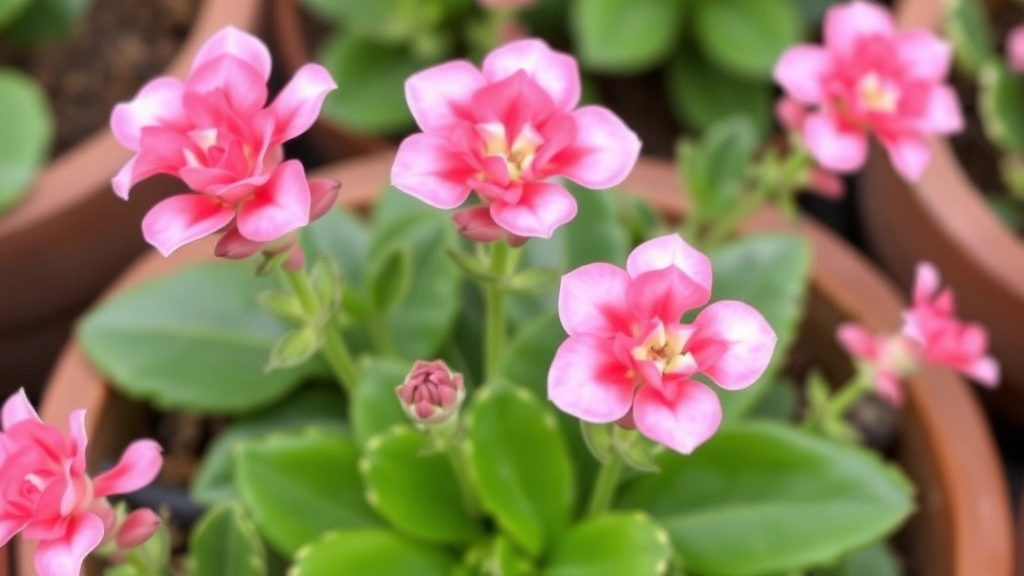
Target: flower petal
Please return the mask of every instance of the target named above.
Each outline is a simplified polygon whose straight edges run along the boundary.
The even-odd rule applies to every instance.
[[[12,538],[24,529],[28,523],[28,520],[23,518],[12,518],[0,517],[0,546],[4,546],[8,544]]]
[[[123,550],[134,548],[146,542],[158,529],[162,521],[156,513],[147,508],[141,508],[133,511],[125,517],[118,530],[115,539],[118,549]]]
[[[425,131],[443,130],[457,121],[465,112],[474,93],[485,85],[486,81],[480,71],[468,61],[458,60],[428,68],[412,75],[405,81],[405,96],[411,112],[419,127]]]
[[[627,367],[618,362],[612,350],[612,340],[589,334],[580,334],[568,337],[557,349],[548,374],[548,398],[561,410],[584,421],[596,423],[614,422],[629,413],[633,395],[633,382],[629,375]]]
[[[511,76],[520,70],[526,71],[551,97],[557,107],[565,111],[571,111],[577,104],[581,94],[580,74],[576,61],[572,56],[552,50],[544,41],[536,39],[524,39],[507,43],[488,54],[483,63],[483,75],[489,83],[499,81]]]
[[[964,122],[957,94],[951,87],[943,85],[934,87],[930,90],[926,109],[923,117],[916,122],[917,129],[925,133],[934,134],[950,134],[962,131]]]
[[[144,439],[134,441],[126,448],[117,464],[112,468],[96,477],[93,484],[95,497],[103,497],[114,494],[124,494],[133,492],[148,485],[155,479],[161,468],[163,460],[161,454],[162,450],[159,444],[152,440]]]
[[[885,8],[873,2],[857,0],[850,2],[836,5],[830,8],[826,14],[824,25],[824,43],[828,50],[848,53],[855,48],[858,40],[865,37],[876,35],[886,37],[892,37],[895,33],[895,28],[892,16]]]
[[[994,388],[999,384],[1000,378],[1000,367],[997,361],[991,356],[984,356],[975,360],[962,369],[963,373],[983,386],[990,388]]]
[[[584,265],[562,276],[558,296],[558,313],[562,325],[568,335],[591,334],[607,337],[611,337],[629,327],[629,312],[626,308],[626,298],[631,280],[625,271],[611,264],[599,262]]]
[[[713,303],[700,312],[693,323],[698,328],[691,341],[691,350],[701,371],[723,388],[731,390],[742,389],[754,383],[766,369],[772,357],[777,339],[775,332],[759,311],[742,302],[725,300]]]
[[[258,70],[244,61],[232,55],[226,54],[212,59],[193,69],[186,81],[185,89],[189,94],[208,99],[210,106],[203,106],[206,110],[205,114],[212,114],[228,116],[234,115],[246,119],[263,109],[267,99],[266,79],[261,77]],[[191,113],[191,108],[199,108],[186,99],[186,110]],[[225,102],[229,110],[224,110],[220,102]]]
[[[449,209],[459,206],[466,200],[471,191],[466,182],[474,176],[474,170],[452,151],[447,139],[433,134],[420,133],[411,135],[403,140],[396,154],[391,173],[391,184],[406,193],[436,208]]]
[[[122,199],[127,200],[129,196],[130,190],[137,181],[133,174],[135,169],[135,164],[137,156],[133,155],[119,170],[116,175],[112,178],[111,183],[112,188],[116,195]]]
[[[877,356],[878,352],[874,336],[866,329],[861,325],[851,322],[845,322],[838,326],[836,332],[836,337],[838,341],[847,353],[859,359],[866,360],[874,360]]]
[[[922,261],[917,264],[915,271],[915,278],[913,290],[913,303],[915,307],[926,306],[934,294],[938,293],[941,283],[941,276],[936,266],[930,262],[926,261]]]
[[[81,513],[71,519],[64,537],[40,542],[34,557],[34,564],[39,576],[71,576],[80,574],[85,557],[100,544],[104,536],[104,523],[100,517],[91,513]]]
[[[17,423],[26,420],[31,420],[39,422],[40,418],[28,399],[23,387],[10,396],[5,402],[0,413],[0,426],[4,430],[8,430]]]
[[[239,208],[237,220],[237,227],[242,236],[255,242],[270,242],[304,226],[309,223],[311,195],[304,169],[300,161],[290,160],[281,164],[275,169],[270,178],[254,195]]]
[[[929,163],[931,156],[931,151],[929,143],[925,137],[914,135],[903,135],[894,138],[883,140],[883,144],[895,169],[905,179],[912,182],[918,180]]]
[[[314,178],[309,180],[310,198],[310,213],[309,217],[310,221],[317,220],[328,212],[334,206],[341,188],[341,182],[331,178]]]
[[[649,386],[642,386],[637,392],[633,410],[633,416],[637,429],[645,436],[683,454],[690,454],[700,445],[712,437],[719,427],[722,419],[721,405],[716,394],[706,386],[694,381],[685,380],[671,383],[664,394]]]
[[[914,78],[934,82],[942,82],[950,71],[953,53],[950,43],[925,30],[911,30],[900,33],[896,38],[896,52],[903,70]]]
[[[506,203],[499,200],[491,203],[491,214],[497,224],[515,235],[526,237],[550,238],[556,229],[572,220],[577,215],[577,205],[575,199],[563,185],[552,182],[541,181],[523,183],[523,192],[517,203]]]
[[[817,161],[826,168],[833,171],[849,173],[857,170],[865,163],[867,156],[867,139],[863,133],[845,129],[839,125],[837,118],[829,114],[817,112],[808,115],[804,123],[803,136],[808,149]]]
[[[627,292],[626,300],[627,308],[635,318],[647,321],[657,318],[665,324],[678,323],[685,312],[706,303],[709,295],[705,288],[689,277],[679,268],[671,266],[662,269],[645,272],[632,279]]]
[[[884,400],[890,404],[897,407],[903,405],[903,394],[900,379],[896,374],[876,370],[874,380],[876,393]]]
[[[183,83],[177,78],[164,76],[152,80],[143,86],[132,101],[115,105],[111,115],[110,124],[112,132],[119,143],[133,151],[139,151],[142,128],[148,126],[185,124],[186,119],[183,103]]]
[[[233,226],[223,233],[219,239],[214,249],[214,253],[217,257],[238,260],[245,259],[257,253],[263,248],[264,244],[259,242],[254,242],[242,236],[238,231],[237,226]]]
[[[706,255],[690,245],[677,234],[669,234],[648,240],[635,248],[628,257],[626,269],[631,277],[635,278],[645,272],[662,269],[671,266],[677,267],[707,291],[710,296],[712,284],[712,269],[710,261]],[[701,305],[707,301],[706,297],[699,305]]]
[[[234,216],[233,210],[219,203],[216,198],[200,194],[182,194],[167,198],[159,202],[147,213],[142,222],[143,235],[148,243],[155,247],[162,255],[167,256],[185,244],[214,233],[231,222]]]
[[[832,66],[832,60],[828,52],[823,48],[818,46],[804,44],[792,47],[785,51],[777,62],[773,72],[773,78],[785,91],[790,98],[804,104],[814,104],[822,102],[825,98],[824,88],[825,76],[829,73]]]
[[[573,112],[572,117],[575,121],[577,133],[573,143],[551,159],[552,170],[583,186],[594,189],[607,189],[621,184],[632,170],[639,156],[641,143],[637,135],[616,115],[608,109],[598,106],[585,106]]]
[[[309,129],[317,119],[326,95],[338,87],[328,70],[319,64],[308,63],[299,68],[291,79],[278,94],[268,109],[275,119],[275,124],[272,142],[276,144],[293,138]]]
[[[269,50],[265,44],[255,36],[231,26],[226,26],[208,39],[199,50],[193,60],[191,73],[205,64],[222,56],[229,55],[246,63],[258,73],[265,84],[269,78],[272,64]]]

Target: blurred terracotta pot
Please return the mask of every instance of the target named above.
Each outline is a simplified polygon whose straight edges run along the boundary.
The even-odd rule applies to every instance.
[[[9,576],[11,568],[10,564],[11,560],[9,552],[11,546],[7,545],[7,546],[0,547],[0,576]]]
[[[877,146],[873,147],[859,190],[861,214],[869,246],[885,269],[905,287],[912,285],[915,263],[921,260],[929,260],[938,266],[947,282],[954,288],[963,317],[979,321],[987,326],[992,340],[992,349],[1003,367],[1004,381],[996,392],[984,394],[984,399],[995,416],[1024,430],[1024,354],[1020,353],[1020,335],[1024,320],[1024,244],[1014,231],[1003,225],[987,206],[981,193],[971,181],[956,156],[949,141],[937,139],[932,144],[933,157],[922,178],[916,183],[908,184],[895,174],[885,153]],[[940,29],[944,2],[940,0],[901,0],[897,5],[897,17],[901,28]],[[993,0],[987,3],[993,6],[1005,0]]]
[[[125,265],[145,247],[140,230],[141,216],[160,198],[181,190],[182,185],[172,178],[155,178],[136,185],[130,204],[114,196],[109,181],[131,154],[118,143],[106,127],[52,161],[38,179],[26,199],[0,220],[0,393],[22,386],[35,387],[41,383],[64,341],[77,314],[87,306]],[[198,47],[222,26],[231,25],[254,32],[259,22],[260,0],[207,0],[202,2],[191,32],[166,73],[183,78]]]

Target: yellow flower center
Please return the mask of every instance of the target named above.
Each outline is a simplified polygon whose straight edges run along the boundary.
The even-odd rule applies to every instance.
[[[654,363],[662,374],[679,373],[695,373],[697,368],[696,362],[692,354],[685,349],[693,330],[681,329],[669,330],[659,321],[655,327],[642,342],[631,350],[632,358],[638,361],[648,361]]]
[[[862,106],[868,110],[883,113],[891,113],[895,111],[900,97],[900,92],[898,88],[890,83],[884,82],[877,73],[872,72],[864,76],[858,83],[858,92]]]

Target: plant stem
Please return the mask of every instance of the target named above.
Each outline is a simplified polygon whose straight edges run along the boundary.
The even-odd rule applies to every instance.
[[[850,409],[862,398],[873,391],[874,387],[871,378],[862,370],[858,370],[856,374],[842,387],[836,392],[829,401],[825,409],[825,418],[843,418]]]
[[[334,328],[331,322],[325,322],[323,326],[324,343],[322,353],[326,359],[335,377],[344,390],[351,394],[359,382],[359,371],[353,358],[343,340],[339,331]],[[320,304],[306,270],[292,271],[280,268],[286,282],[293,292],[299,299],[304,311],[311,317],[315,317],[322,312]]]
[[[503,241],[499,241],[492,244],[490,255],[490,270],[495,280],[485,285],[485,316],[484,365],[485,381],[490,380],[496,374],[502,351],[504,347],[505,329],[504,281],[507,275],[510,261],[510,247]]]
[[[465,452],[459,443],[453,443],[445,447],[446,452],[455,474],[460,490],[463,499],[463,503],[468,513],[472,516],[478,516],[480,513],[480,509],[475,493],[469,470],[469,467]]]
[[[589,518],[602,514],[610,508],[624,463],[621,457],[615,454],[608,463],[602,464],[598,476],[592,489],[585,516]]]

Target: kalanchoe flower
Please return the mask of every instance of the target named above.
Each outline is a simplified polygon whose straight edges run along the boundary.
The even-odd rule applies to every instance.
[[[766,369],[775,348],[776,334],[759,312],[743,302],[726,300],[707,305],[690,323],[680,322],[684,313],[707,303],[711,294],[712,271],[709,259],[674,234],[647,241],[630,253],[625,270],[606,263],[592,263],[578,268],[562,277],[558,304],[561,323],[569,336],[556,351],[548,376],[548,398],[560,409],[589,423],[632,422],[642,434],[681,453],[689,453],[713,435],[721,422],[721,406],[715,393],[695,378],[700,374],[728,391],[749,387]]]
[[[165,255],[190,242],[228,228],[250,242],[260,244],[274,241],[310,222],[314,206],[321,206],[332,188],[308,182],[302,165],[296,160],[283,161],[282,143],[302,133],[312,125],[328,92],[337,87],[325,68],[313,63],[300,68],[270,106],[265,107],[271,60],[268,49],[258,38],[228,26],[210,38],[198,52],[185,82],[172,77],[160,77],[144,85],[132,101],[115,106],[110,124],[117,141],[136,153],[112,180],[114,192],[125,199],[134,183],[162,172],[180,178],[192,191],[160,201],[145,217],[142,224],[145,239]]]
[[[845,186],[841,178],[840,178],[817,163],[810,168],[806,184],[808,191],[830,199],[839,199],[845,194]],[[777,100],[775,108],[775,115],[781,126],[792,132],[801,132],[808,113],[807,109],[801,104],[790,98],[783,96]]]
[[[951,64],[951,49],[948,43],[926,31],[897,32],[891,14],[879,4],[856,0],[829,8],[824,21],[824,46],[802,44],[788,49],[781,57],[774,70],[775,79],[792,99],[813,109],[805,120],[802,132],[806,145],[816,160],[829,170],[845,173],[857,171],[867,158],[867,133],[873,133],[886,149],[897,171],[907,180],[917,180],[930,160],[929,135],[950,134],[962,130],[963,122],[956,94],[944,81]]]
[[[565,187],[551,178],[561,176],[593,189],[609,188],[622,182],[636,163],[641,145],[637,137],[615,114],[600,106],[576,107],[581,93],[577,63],[570,55],[553,51],[542,40],[529,39],[512,42],[489,53],[480,71],[466,60],[450,62],[416,73],[407,80],[405,88],[409,108],[422,131],[402,141],[392,168],[392,185],[436,208],[451,209],[462,205],[474,190],[487,207],[495,224],[520,237],[550,237],[554,230],[573,219],[577,209],[575,200]]]
[[[1013,28],[1006,37],[1005,48],[1005,53],[1008,65],[1010,69],[1016,72],[1024,72],[1024,25],[1018,25]]]
[[[6,545],[14,535],[20,533],[24,539],[39,541],[35,557],[35,569],[42,576],[78,576],[85,557],[103,542],[114,515],[106,496],[134,492],[152,482],[162,465],[161,448],[153,440],[138,440],[129,445],[118,463],[110,470],[91,479],[86,472],[85,410],[76,410],[68,416],[68,435],[41,421],[22,390],[9,397],[2,407],[0,441],[0,546]]]
[[[913,374],[919,367],[919,346],[902,334],[896,334],[885,336],[874,336],[866,328],[854,323],[843,323],[837,329],[837,339],[846,352],[868,369],[874,381],[876,393],[892,405],[901,405],[903,400],[901,381]]]
[[[456,414],[464,399],[465,393],[462,374],[451,372],[443,360],[429,362],[417,360],[402,384],[396,387],[396,393],[405,412],[416,423],[426,425],[440,424],[449,420]]]

